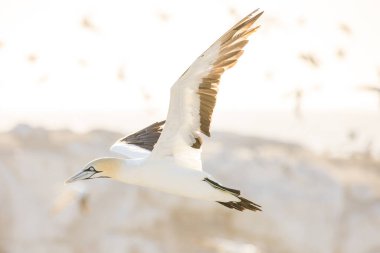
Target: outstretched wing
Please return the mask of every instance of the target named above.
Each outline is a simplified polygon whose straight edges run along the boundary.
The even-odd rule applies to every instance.
[[[248,42],[248,38],[259,26],[252,27],[255,22],[263,13],[256,10],[244,18],[234,26],[221,37],[192,64],[172,87],[168,114],[164,129],[151,155],[166,156],[172,156],[181,162],[181,164],[194,169],[201,169],[201,162],[200,157],[202,141],[200,135],[202,133],[210,137],[210,123],[216,100],[220,78],[224,71],[234,66],[238,59],[243,53],[243,48]]]
[[[114,152],[118,153],[130,158],[144,158],[149,156],[161,134],[165,121],[160,121],[162,122],[157,122],[133,134],[127,136],[117,141],[111,146],[110,150]]]
[[[359,87],[363,90],[374,92],[380,92],[380,87],[373,86],[369,85],[367,85]]]

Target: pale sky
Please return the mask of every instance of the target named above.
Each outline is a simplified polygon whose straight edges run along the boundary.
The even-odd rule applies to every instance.
[[[100,1],[0,0],[0,114],[1,120],[0,129],[6,129],[20,121],[28,123],[38,118],[37,124],[43,126],[54,120],[66,127],[75,127],[78,123],[75,115],[87,114],[96,117],[97,113],[127,113],[160,119],[165,117],[169,101],[169,88],[196,57],[240,19],[258,7],[265,11],[259,31],[251,36],[251,40],[237,65],[223,76],[216,111],[219,116],[225,113],[274,112],[292,113],[294,105],[293,93],[297,89],[304,92],[302,104],[304,112],[320,113],[333,111],[378,112],[378,97],[374,94],[360,91],[357,87],[363,84],[380,85],[380,29],[379,2],[374,0],[355,1],[329,0],[312,1],[296,0],[285,1],[275,0],[245,1],[241,0],[185,1],[157,1],[153,0],[133,1]],[[320,66],[316,67],[301,58],[300,54],[313,56]],[[117,123],[108,122],[97,126],[110,126]]]

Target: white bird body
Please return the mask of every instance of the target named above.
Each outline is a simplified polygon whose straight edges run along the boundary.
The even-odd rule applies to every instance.
[[[128,184],[137,185],[159,190],[163,192],[190,198],[212,201],[220,201],[224,202],[235,201],[239,201],[239,199],[229,193],[215,189],[203,180],[206,178],[212,178],[209,174],[201,170],[195,170],[178,165],[173,158],[167,157],[169,158],[156,160],[151,158],[133,160],[135,159],[122,159],[118,171],[119,175],[115,179]]]
[[[181,76],[171,89],[170,103],[166,121],[155,123],[131,135],[125,137],[116,142],[110,149],[130,159],[110,158],[101,158],[87,164],[84,170],[71,178],[66,182],[73,182],[78,180],[108,177],[125,183],[143,186],[169,193],[186,197],[211,201],[215,201],[227,207],[242,211],[247,209],[254,211],[261,210],[260,206],[240,196],[240,191],[225,187],[218,183],[207,173],[202,170],[201,151],[202,142],[201,135],[210,136],[210,123],[216,100],[220,79],[224,71],[234,66],[238,59],[243,53],[243,48],[248,42],[248,37],[259,27],[251,27],[262,14],[256,10],[244,18],[229,30],[203,53],[195,61]]]

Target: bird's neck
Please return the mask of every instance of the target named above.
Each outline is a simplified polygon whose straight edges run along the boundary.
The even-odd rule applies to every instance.
[[[144,159],[121,159],[115,158],[116,159],[115,161],[117,164],[115,172],[115,175],[112,176],[113,179],[124,182],[125,183],[134,184],[138,184],[139,177],[142,164]]]

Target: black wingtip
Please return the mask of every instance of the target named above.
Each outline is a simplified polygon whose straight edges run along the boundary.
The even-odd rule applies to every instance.
[[[259,205],[251,201],[239,196],[236,196],[241,200],[239,201],[222,202],[216,201],[219,203],[229,208],[234,209],[241,211],[248,210],[255,211],[262,211],[262,207]]]
[[[238,198],[239,198],[240,201],[231,201],[227,202],[215,201],[222,205],[232,209],[235,209],[241,211],[245,210],[258,211],[262,211],[261,206],[251,201],[240,196],[240,191],[235,189],[225,187],[214,181],[209,179],[210,178],[206,178],[202,179],[209,184],[213,187],[219,190],[224,191]]]

